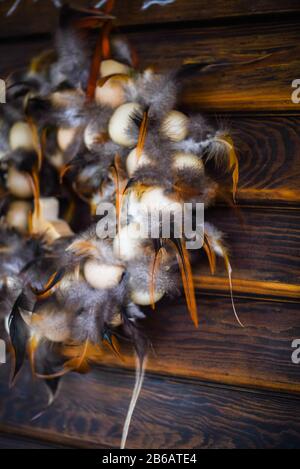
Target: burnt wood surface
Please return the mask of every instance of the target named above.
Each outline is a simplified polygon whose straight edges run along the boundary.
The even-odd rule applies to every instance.
[[[116,18],[117,24],[123,27],[143,26],[164,23],[193,22],[198,21],[203,22],[217,20],[239,21],[245,17],[249,20],[270,14],[282,17],[289,15],[296,16],[300,11],[299,0],[256,0],[252,2],[245,0],[216,0],[212,3],[205,0],[178,0],[173,4],[163,8],[158,5],[154,5],[147,10],[141,10],[142,0],[116,0],[116,5],[113,13]],[[0,37],[9,37],[49,32],[53,31],[57,24],[57,11],[50,0],[39,1],[35,7],[36,14],[32,15],[32,0],[22,0],[22,3],[14,14],[6,19],[5,23],[1,24]],[[0,15],[5,16],[14,0],[6,0],[0,4]],[[83,6],[88,5],[88,0],[72,0],[72,5]]]
[[[140,11],[141,0],[117,0],[116,13],[120,32],[124,32],[138,53],[141,67],[153,65],[166,71],[185,63],[221,63],[204,74],[195,74],[184,86],[181,108],[186,112],[204,110],[210,119],[230,130],[236,145],[240,163],[240,180],[236,209],[227,207],[223,199],[205,217],[224,232],[233,268],[233,285],[236,307],[245,328],[238,326],[233,314],[226,273],[220,260],[215,278],[210,275],[205,257],[200,257],[194,270],[200,325],[196,330],[188,315],[183,298],[162,301],[154,312],[150,310],[145,324],[154,349],[149,359],[144,389],[135,413],[127,447],[145,448],[300,448],[300,366],[292,363],[292,341],[300,336],[300,155],[300,104],[291,103],[292,81],[300,77],[300,4],[298,0],[215,1],[179,0],[167,7],[154,6],[145,12]],[[8,387],[10,364],[0,366],[0,448],[118,447],[123,424],[134,383],[132,351],[124,344],[122,350],[123,362],[107,354],[105,369],[102,363],[88,376],[71,375],[65,379],[57,401],[36,421],[30,421],[46,404],[46,393],[42,383],[30,380],[28,369],[23,372],[13,390]],[[0,4],[0,77],[4,78],[12,71],[26,66],[32,56],[52,45],[51,35],[57,22],[57,11],[48,0],[37,1],[34,14],[31,0],[24,0],[17,12],[8,18],[3,17],[12,0]]]
[[[37,438],[33,439],[29,437],[23,437],[19,434],[15,435],[6,432],[4,433],[0,433],[0,449],[8,449],[12,450],[17,449],[65,449],[70,447],[63,446],[58,444],[54,445],[54,443],[49,442],[41,441]]]
[[[226,112],[218,113],[214,116],[206,115],[213,123],[229,130],[234,139],[240,163],[240,176],[238,196],[238,203],[254,205],[259,204],[264,205],[268,204],[272,206],[285,205],[299,206],[300,200],[300,145],[299,126],[300,118],[296,116],[275,115],[270,112],[265,116],[253,111],[248,115]],[[21,69],[27,66],[31,57],[43,50],[51,47],[51,41],[43,41],[23,40],[21,49],[15,42],[6,44],[0,43],[0,76],[5,78],[12,70]],[[292,90],[288,82],[288,93]],[[188,109],[182,108],[188,113]]]
[[[170,29],[163,28],[155,30],[155,44],[153,44],[153,31],[135,32],[128,34],[129,40],[134,44],[142,66],[148,66],[155,64],[161,65],[166,70],[174,67],[178,67],[183,63],[207,63],[220,64],[204,74],[199,74],[192,78],[184,90],[182,102],[195,110],[208,110],[212,112],[218,112],[226,110],[285,111],[291,110],[299,111],[299,106],[291,101],[292,82],[298,75],[300,58],[298,41],[300,30],[299,23],[281,21],[268,24],[262,23],[245,25],[239,24],[212,27],[194,26],[186,28]]]
[[[299,22],[290,21],[279,21],[266,24],[235,24],[231,26],[191,26],[187,28],[169,28],[162,26],[156,29],[130,30],[126,35],[136,50],[142,67],[155,65],[160,70],[178,69],[183,63],[216,64],[204,73],[195,72],[185,87],[182,96],[182,104],[194,110],[205,110],[210,112],[239,111],[258,111],[299,112],[299,105],[292,102],[292,81],[297,78],[300,65]],[[2,74],[9,73],[13,65],[12,61],[15,54],[16,66],[24,65],[26,56],[29,58],[34,53],[51,46],[51,41],[43,36],[38,44],[34,38],[30,37],[23,41],[21,47],[13,41],[1,40],[0,51],[3,62]],[[152,42],[155,34],[155,44]]]
[[[183,300],[164,301],[153,311],[148,311],[145,326],[152,344],[147,367],[149,372],[175,376],[185,379],[192,378],[231,385],[295,393],[300,393],[300,368],[292,362],[292,343],[295,337],[300,337],[299,305],[294,303],[280,302],[271,302],[260,300],[236,299],[236,306],[239,316],[245,327],[241,328],[234,316],[229,298],[211,296],[199,291],[197,297],[198,311],[200,322],[199,330],[194,328]],[[134,360],[131,348],[123,342],[121,346],[122,361],[112,354],[107,354],[103,362],[112,367],[134,369]]]
[[[253,391],[198,382],[148,374],[134,416],[128,439],[127,448],[295,448],[299,445],[300,427],[300,397],[275,393]],[[104,369],[99,369],[86,376],[69,376],[62,386],[60,395],[53,407],[37,420],[31,421],[32,417],[41,410],[41,394],[43,390],[24,372],[14,394],[4,385],[0,390],[1,401],[6,404],[0,408],[0,431],[19,432],[22,437],[34,437],[67,446],[74,445],[85,448],[117,448],[121,437],[122,426],[130,399],[135,374]]]

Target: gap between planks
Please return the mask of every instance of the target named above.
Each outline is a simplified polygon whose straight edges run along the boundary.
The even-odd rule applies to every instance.
[[[300,404],[299,395],[291,394],[288,392],[278,392],[277,389],[271,390],[244,388],[240,386],[235,386],[224,384],[191,379],[183,379],[179,377],[165,376],[155,373],[148,372],[147,376],[149,380],[153,379],[159,382],[165,381],[170,384],[175,384],[190,385],[197,390],[198,396],[202,394],[209,395],[211,390],[212,395],[224,391],[225,396],[229,392],[236,395],[245,396],[248,394],[250,400],[255,402],[255,398],[275,399],[279,399],[283,407],[288,403],[296,406]],[[78,437],[78,434],[68,434],[65,432],[59,432],[54,428],[44,428],[31,426],[29,421],[27,424],[25,422],[19,425],[10,423],[0,423],[0,434],[6,434],[12,438],[17,437],[30,439],[32,441],[36,439],[37,443],[45,443],[68,447],[108,449],[108,446],[96,440],[92,437],[86,440]],[[124,377],[125,384],[132,376],[134,372],[117,368],[99,367],[96,373],[103,371],[107,374],[116,376],[117,381]],[[258,411],[258,415],[261,415],[261,407]],[[98,381],[95,374],[93,379]],[[114,447],[110,445],[110,450]]]

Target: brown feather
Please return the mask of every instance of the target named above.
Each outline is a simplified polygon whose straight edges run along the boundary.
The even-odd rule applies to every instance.
[[[211,273],[213,275],[215,274],[216,266],[216,255],[211,245],[209,237],[206,233],[204,236],[204,242],[203,247],[207,255],[209,262]]]
[[[187,305],[191,318],[195,325],[195,328],[199,326],[197,307],[195,296],[195,291],[193,278],[191,266],[189,256],[183,240],[178,239],[172,240],[172,244],[176,247],[177,257],[181,273],[183,284]]]
[[[93,101],[95,96],[95,92],[97,84],[98,77],[100,65],[102,58],[102,30],[100,33],[97,41],[91,66],[89,79],[87,87],[86,96],[88,101]]]
[[[138,161],[139,160],[142,154],[144,149],[147,132],[148,124],[148,111],[146,110],[143,115],[142,121],[139,132],[139,136],[136,151]]]
[[[40,171],[42,166],[43,158],[43,154],[42,147],[38,130],[37,126],[31,118],[27,118],[27,120],[31,130],[34,148],[36,152],[37,156],[37,170]]]

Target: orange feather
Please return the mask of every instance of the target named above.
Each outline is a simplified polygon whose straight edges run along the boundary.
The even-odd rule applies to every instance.
[[[197,307],[195,295],[195,291],[192,272],[189,256],[183,240],[176,240],[176,243],[173,242],[176,248],[178,261],[181,273],[183,284],[187,305],[191,318],[195,325],[195,328],[199,326]]]
[[[144,147],[146,138],[148,123],[148,111],[145,111],[143,115],[143,117],[139,133],[139,135],[136,152],[137,156],[138,161],[139,160],[142,154]]]
[[[211,273],[213,275],[215,274],[216,266],[216,255],[214,251],[211,246],[209,238],[206,233],[204,236],[204,242],[203,247],[207,255],[209,262]]]

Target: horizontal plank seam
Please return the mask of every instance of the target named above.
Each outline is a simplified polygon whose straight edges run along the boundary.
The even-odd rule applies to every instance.
[[[118,25],[116,20],[117,31],[125,34],[145,32],[154,32],[158,30],[163,30],[167,31],[176,29],[177,30],[184,30],[197,27],[210,29],[232,26],[247,26],[263,24],[267,26],[274,25],[278,25],[283,26],[285,23],[294,25],[300,23],[300,10],[292,12],[270,13],[261,13],[249,15],[223,17],[208,19],[173,21],[157,23],[144,23],[128,25]],[[40,40],[52,38],[53,32],[50,31],[45,33],[41,32],[24,34],[5,37],[6,36],[0,36],[0,42],[11,43],[21,41]],[[0,20],[5,21],[5,17],[0,19]]]
[[[123,25],[118,23],[118,17],[116,17],[116,22],[117,28],[120,32],[130,34],[130,33],[147,32],[154,32],[162,29],[167,31],[176,29],[181,30],[192,28],[208,28],[235,26],[248,26],[261,24],[265,24],[268,26],[274,24],[281,24],[287,23],[297,24],[300,20],[300,9],[292,11],[288,11],[263,13],[256,13],[245,15],[235,15],[203,19],[194,20],[168,21],[148,23],[136,23]],[[28,37],[44,37],[49,33],[30,33],[17,36],[10,36],[6,39],[4,35],[0,38],[15,41],[19,39],[25,40]],[[4,14],[0,20],[5,21],[5,16]],[[54,11],[53,16],[57,15]]]
[[[300,383],[296,385],[297,387],[297,391],[283,390],[289,387],[283,388],[264,386],[258,386],[260,387],[246,385],[232,384],[225,382],[206,379],[195,377],[187,377],[184,375],[176,375],[171,373],[149,370],[146,369],[146,378],[159,379],[163,380],[166,379],[179,384],[189,383],[200,387],[207,388],[229,390],[236,392],[242,392],[250,394],[269,395],[273,397],[286,399],[287,397],[300,402]],[[123,367],[119,365],[113,366],[99,365],[94,369],[108,371],[113,374],[115,373],[120,375],[133,374],[134,370],[130,367]],[[287,383],[282,383],[284,387]],[[293,387],[289,388],[293,390]]]
[[[289,24],[297,24],[300,20],[300,9],[292,12],[259,13],[250,15],[235,15],[203,19],[199,19],[174,21],[168,21],[148,23],[143,23],[123,25],[119,25],[118,28],[122,33],[148,32],[160,30],[185,30],[191,28],[207,28],[207,29],[219,27],[242,26],[251,26],[264,24],[267,26],[274,24],[280,25]]]
[[[273,398],[281,399],[290,402],[292,400],[297,403],[300,401],[300,389],[298,392],[284,391],[279,391],[272,388],[254,388],[243,386],[232,385],[225,383],[203,380],[196,378],[185,378],[177,376],[154,372],[149,371],[146,376],[149,378],[160,379],[166,379],[175,383],[189,383],[203,388],[220,389],[246,393],[253,395],[269,396]],[[43,443],[57,444],[61,446],[72,447],[74,448],[79,447],[84,448],[92,446],[96,446],[100,449],[108,449],[108,446],[96,442],[90,441],[86,443],[70,436],[60,435],[60,442],[56,437],[53,441],[53,435],[42,429],[36,429],[32,428],[33,432],[39,433],[37,438],[34,433],[29,436],[23,425],[22,427],[6,424],[0,424],[0,434],[11,435],[16,437],[20,436],[32,442],[35,440],[37,442]],[[108,371],[113,374],[124,375],[134,374],[134,370],[115,367],[98,366],[97,368],[99,371],[103,370]],[[147,386],[147,382],[145,382],[145,386]]]
[[[62,434],[59,435],[59,440],[58,438],[52,439],[55,434],[47,433],[47,429],[42,429],[40,428],[36,429],[32,426],[32,435],[28,435],[28,431],[22,426],[18,426],[6,424],[0,424],[0,434],[9,438],[9,434],[16,438],[21,438],[30,442],[44,444],[55,445],[66,448],[75,449],[79,448],[82,449],[86,449],[91,447],[101,449],[118,449],[98,442],[94,442],[90,441],[86,443],[84,440],[74,437],[70,436],[66,436]]]
[[[16,441],[16,440],[23,443],[34,444],[44,445],[42,444],[49,445],[49,449],[54,449],[55,447],[55,442],[51,441],[50,439],[48,440],[43,439],[38,437],[39,436],[30,437],[30,435],[25,435],[16,433],[15,431],[11,432],[10,430],[6,431],[4,427],[4,429],[0,429],[0,444],[1,442],[1,437],[5,438],[8,440]],[[63,449],[75,448],[77,447],[71,444],[69,445],[57,443],[57,447],[58,446]]]

